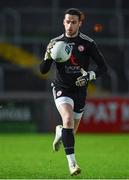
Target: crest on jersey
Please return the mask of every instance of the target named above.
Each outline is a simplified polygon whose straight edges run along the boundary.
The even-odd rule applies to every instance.
[[[84,47],[83,45],[79,45],[78,48],[79,51],[82,52],[83,52],[85,48]]]
[[[58,91],[57,94],[58,98],[62,93],[62,91]]]

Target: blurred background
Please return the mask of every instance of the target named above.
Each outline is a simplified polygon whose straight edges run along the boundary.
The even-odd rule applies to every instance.
[[[129,132],[129,50],[129,2],[120,0],[110,0],[106,1],[100,0],[81,0],[77,1],[73,0],[69,1],[65,0],[49,0],[45,1],[41,0],[1,0],[0,3],[0,132],[53,132],[56,124],[61,123],[60,117],[56,109],[54,104],[50,86],[51,79],[54,75],[54,70],[53,66],[50,73],[45,76],[42,76],[39,71],[39,65],[44,55],[45,49],[50,39],[61,34],[63,30],[63,26],[62,24],[65,9],[73,7],[78,8],[86,14],[86,22],[80,30],[95,40],[104,55],[108,65],[109,71],[106,75],[100,78],[93,84],[91,83],[88,90],[89,95],[87,100],[87,104],[85,108],[85,112],[78,131],[83,132]]]

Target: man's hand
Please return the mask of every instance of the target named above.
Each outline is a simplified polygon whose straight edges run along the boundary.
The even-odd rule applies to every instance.
[[[51,56],[51,50],[56,42],[54,41],[53,41],[49,43],[46,50],[44,60],[48,59],[52,59]]]
[[[81,70],[82,76],[78,77],[76,83],[75,81],[76,86],[80,86],[81,87],[82,86],[86,86],[89,81],[94,80],[96,79],[96,75],[94,71],[90,71],[86,72],[82,67]]]

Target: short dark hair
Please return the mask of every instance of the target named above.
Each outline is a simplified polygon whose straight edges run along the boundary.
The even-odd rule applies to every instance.
[[[65,16],[67,14],[73,15],[77,15],[79,18],[79,20],[83,21],[85,17],[83,13],[83,11],[82,13],[79,9],[75,8],[69,8],[71,9],[67,9],[65,12]]]

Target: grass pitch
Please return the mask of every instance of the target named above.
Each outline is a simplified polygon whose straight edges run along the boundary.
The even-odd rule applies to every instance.
[[[114,135],[108,134],[80,134],[76,135],[76,157],[80,166],[82,170],[81,174],[77,176],[71,177],[68,170],[66,157],[64,156],[64,152],[63,147],[59,152],[55,153],[52,150],[52,145],[54,134],[0,134],[0,178],[3,179],[39,179],[72,179],[70,178],[86,179],[93,178],[91,179],[100,178],[122,178],[126,179],[129,178],[129,134],[119,134]]]

